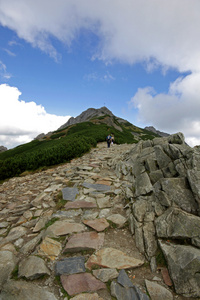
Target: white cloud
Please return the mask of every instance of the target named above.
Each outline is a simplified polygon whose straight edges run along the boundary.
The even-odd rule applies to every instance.
[[[199,145],[200,143],[200,120],[199,116],[200,108],[200,103],[199,99],[200,91],[200,73],[194,73],[183,78],[179,78],[174,82],[171,85],[167,94],[162,93],[158,94],[150,87],[139,89],[129,103],[130,107],[135,107],[138,111],[138,118],[139,122],[153,125],[160,130],[171,133],[179,132],[179,131],[183,132],[186,138],[186,142],[192,146]]]
[[[200,20],[199,16],[200,8],[200,0],[194,0],[117,0],[67,0],[41,0],[32,1],[28,0],[0,0],[0,24],[8,27],[16,32],[18,36],[47,53],[56,60],[60,60],[60,55],[52,42],[52,37],[64,43],[69,47],[78,36],[82,28],[91,31],[99,37],[99,46],[93,49],[92,58],[102,60],[107,64],[117,61],[122,63],[133,64],[137,62],[142,62],[148,72],[153,72],[156,68],[161,67],[164,74],[170,67],[181,72],[192,72],[187,77],[178,79],[170,85],[168,94],[156,94],[151,88],[139,89],[132,100],[139,113],[139,117],[146,122],[157,125],[158,129],[172,131],[183,131],[189,140],[193,143],[200,140],[200,131],[198,114],[199,110],[199,86],[197,82],[200,78]],[[96,80],[97,73],[93,73],[88,80]],[[104,79],[111,79],[108,75]],[[31,106],[26,103],[25,107]]]
[[[110,82],[114,80],[115,80],[115,76],[114,78],[108,71],[106,73],[102,75],[103,74],[99,74],[96,72],[91,73],[87,74],[84,75],[84,80],[86,80],[90,82],[91,81],[100,81],[109,83]]]
[[[182,71],[200,69],[200,53],[199,55],[200,41],[199,37],[200,31],[200,20],[199,16],[200,6],[200,0],[166,0],[162,1],[158,0],[151,1],[147,0],[100,0],[67,0],[59,0],[59,4],[56,0],[37,0],[33,1],[21,0],[1,0],[0,7],[0,21],[3,26],[7,26],[16,31],[19,37],[24,39],[33,45],[48,53],[57,60],[58,54],[55,48],[52,44],[50,38],[52,36],[70,46],[82,28],[92,31],[100,37],[100,43],[96,57],[108,61],[115,59],[131,64],[140,61],[152,62],[153,58],[162,65],[175,67]]]
[[[7,68],[5,64],[1,61],[0,62],[0,76],[4,79],[10,79],[11,77],[11,73],[10,75],[7,71]]]
[[[16,87],[12,87],[6,84],[0,84],[0,108],[1,106],[0,115],[0,144],[9,148],[13,148],[17,145],[25,143],[30,141],[35,138],[38,134],[42,133],[46,133],[58,129],[62,125],[67,122],[70,116],[58,116],[50,114],[46,112],[44,107],[33,102],[26,102],[20,99],[21,92]]]
[[[16,54],[8,49],[4,49],[6,48],[2,49],[10,56],[16,56]]]

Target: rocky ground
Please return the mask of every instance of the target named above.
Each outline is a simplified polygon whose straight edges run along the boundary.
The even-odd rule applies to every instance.
[[[131,188],[131,182],[117,176],[108,163],[112,159],[117,155],[130,149],[132,145],[114,145],[109,150],[103,142],[85,155],[66,164],[25,176],[11,179],[0,185],[0,276],[1,300],[47,300],[64,299],[89,300],[102,299],[106,300],[117,299],[149,299],[188,299],[175,294],[167,269],[164,265],[159,265],[156,271],[152,274],[149,264],[136,248],[134,238],[130,231],[126,211],[127,200],[124,192],[127,187]]]

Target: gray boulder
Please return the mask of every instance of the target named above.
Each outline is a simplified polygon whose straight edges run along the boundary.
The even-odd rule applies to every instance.
[[[50,272],[48,268],[47,268],[43,259],[39,257],[35,256],[29,256],[29,257],[23,260],[19,263],[19,269],[18,276],[20,277],[24,277],[28,279],[33,280],[38,278],[44,275],[50,275]]]
[[[195,248],[191,246],[168,244],[160,241],[159,244],[164,254],[167,261],[170,274],[172,280],[177,294],[181,294],[185,297],[200,297],[200,249]]]
[[[200,217],[189,214],[178,208],[172,207],[170,207],[166,212],[156,219],[155,224],[156,224],[156,228],[157,236],[160,238],[185,239],[189,239],[187,238],[194,239],[200,237]]]
[[[12,280],[7,282],[4,286],[0,295],[0,299],[3,300],[54,300],[58,300],[53,293],[49,292],[46,288],[38,286],[38,285],[24,281],[16,281]]]
[[[17,263],[17,259],[14,254],[10,251],[0,251],[0,291],[1,289],[6,281],[7,281],[15,267]]]

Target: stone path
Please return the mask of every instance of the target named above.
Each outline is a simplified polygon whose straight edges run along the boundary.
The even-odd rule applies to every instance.
[[[125,208],[126,204],[124,190],[131,188],[131,183],[122,178],[119,179],[108,165],[108,161],[116,155],[130,149],[132,145],[115,145],[108,150],[104,142],[83,157],[74,160],[67,164],[22,177],[11,179],[0,186],[0,280],[0,300],[40,300],[71,299],[78,300],[143,299],[149,299],[147,292],[152,295],[152,299],[174,299],[172,294],[164,283],[161,270],[153,274],[144,258],[135,247],[134,238],[130,232]],[[167,271],[162,269],[163,274]]]

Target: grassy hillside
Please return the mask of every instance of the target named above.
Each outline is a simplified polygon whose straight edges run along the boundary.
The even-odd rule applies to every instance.
[[[106,137],[109,133],[114,134],[116,144],[129,143],[138,143],[138,134],[140,134],[140,139],[153,139],[157,134],[136,127],[129,123],[120,124],[115,118],[113,122],[117,123],[117,127],[119,130],[102,122],[96,125],[94,121],[75,124],[61,130],[53,132],[50,137],[46,136],[41,140],[36,140],[19,146],[13,149],[0,153],[0,180],[4,180],[4,179],[19,175],[25,171],[30,171],[45,167],[67,162],[76,157],[79,157],[90,150],[92,146],[95,147],[97,143],[105,141]],[[101,121],[105,118],[102,118],[98,121]]]

